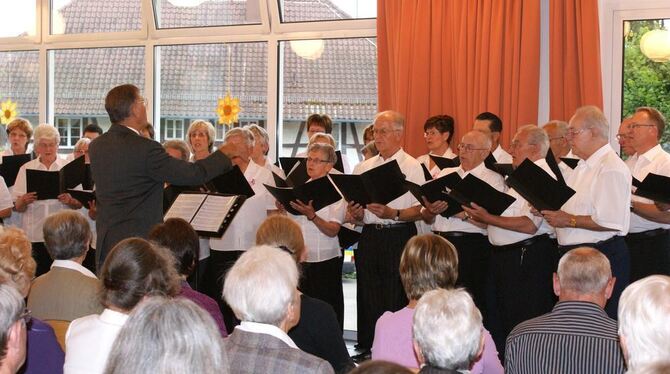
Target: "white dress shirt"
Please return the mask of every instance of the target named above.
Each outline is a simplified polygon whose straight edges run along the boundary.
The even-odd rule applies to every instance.
[[[504,163],[511,164],[512,162],[512,156],[502,148],[500,144],[499,144],[497,148],[492,152],[494,157],[495,158],[497,163]]]
[[[437,178],[456,172],[463,178],[470,174],[480,179],[499,191],[505,191],[505,186],[503,177],[499,174],[487,168],[483,162],[471,170],[466,172],[460,167],[442,169]],[[455,217],[446,218],[438,214],[432,226],[432,231],[443,232],[460,232],[475,233],[487,235],[487,230],[476,226],[469,222],[469,220],[464,221],[459,218]]]
[[[431,175],[434,179],[438,175],[441,169],[436,165],[430,168],[430,156],[432,154],[436,156],[452,159],[458,157],[458,155],[454,153],[449,146],[446,151],[442,155],[431,153],[423,155],[418,157],[416,160],[423,164],[428,168]]]
[[[341,252],[339,243],[338,236],[330,237],[321,232],[317,226],[304,215],[296,216],[290,215],[301,227],[307,251],[307,255],[306,262],[320,262],[341,256]],[[344,222],[347,206],[344,199],[323,208],[316,212],[319,217],[326,221],[334,221],[341,225]]]
[[[421,166],[419,162],[401,149],[387,159],[383,159],[381,155],[377,155],[357,165],[354,170],[354,174],[361,174],[369,170],[382,165],[393,160],[397,161],[400,169],[408,181],[421,185],[425,182],[425,180]],[[393,209],[405,209],[420,204],[409,191],[387,204],[387,206]],[[383,219],[378,217],[365,208],[364,213],[364,224],[391,224],[399,222],[392,219]]]
[[[553,229],[542,217],[538,217],[531,213],[532,206],[514,189],[510,188],[506,193],[517,199],[500,215],[503,217],[520,217],[524,216],[529,218],[538,229],[535,233],[529,234],[502,228],[489,224],[487,228],[489,241],[492,245],[501,246],[516,243],[530,238],[535,236],[552,233]],[[554,172],[549,167],[545,159],[543,158],[533,162],[539,166],[553,178],[556,179]]]
[[[235,329],[239,329],[246,332],[264,334],[272,336],[281,340],[285,343],[290,347],[295,349],[299,349],[292,339],[282,330],[275,326],[267,324],[246,321],[242,321]]]
[[[244,251],[255,245],[255,237],[258,226],[264,221],[267,216],[267,211],[276,209],[274,202],[274,198],[269,193],[263,184],[274,185],[274,180],[270,171],[266,168],[262,167],[250,160],[246,169],[244,175],[256,195],[246,199],[242,206],[221,238],[210,238],[210,246],[212,250],[223,251]]]
[[[630,220],[631,174],[628,168],[607,143],[585,160],[581,160],[566,183],[577,192],[563,205],[562,210],[571,215],[583,215],[590,216],[596,224],[614,230],[612,231],[596,231],[573,227],[555,228],[559,245],[570,245],[584,243],[594,243],[608,239],[616,235],[624,235],[628,232]]]
[[[50,268],[57,267],[66,268],[80,272],[83,275],[95,279],[97,279],[96,275],[86,268],[80,264],[74,261],[68,260],[54,260]]]
[[[58,199],[49,199],[47,200],[37,200],[27,206],[25,211],[21,215],[21,221],[19,225],[26,233],[29,240],[34,243],[44,242],[42,229],[44,221],[50,215],[64,209],[68,209],[68,205],[62,204]],[[17,175],[17,178],[12,193],[14,201],[20,196],[27,193],[26,169],[49,171],[58,171],[68,163],[64,160],[57,157],[53,163],[48,168],[40,162],[39,158],[32,160],[21,166]]]
[[[0,176],[0,210],[13,207],[13,201],[12,196],[8,188],[7,187],[3,177]]]
[[[630,168],[633,177],[641,181],[650,173],[666,176],[670,176],[670,154],[664,151],[660,145],[657,145],[643,154],[629,157],[627,164]],[[670,225],[663,224],[648,220],[632,212],[629,233],[637,233],[660,228],[669,229]],[[653,204],[652,200],[634,195],[632,195],[632,201],[647,204]],[[637,189],[633,186],[633,190]]]
[[[114,311],[106,308],[100,315],[95,314],[79,318],[71,322],[65,337],[66,351],[64,366],[64,374],[90,374],[103,373],[107,364],[107,360],[113,344],[120,330],[128,318],[127,314]]]

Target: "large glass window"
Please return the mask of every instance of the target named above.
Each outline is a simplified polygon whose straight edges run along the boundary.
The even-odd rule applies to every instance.
[[[14,110],[6,113],[2,112],[3,121],[7,123],[10,118],[17,117],[22,117],[27,119],[32,123],[36,125],[38,121],[39,61],[39,53],[36,51],[21,51],[17,52],[0,52],[0,94],[0,102],[8,104],[11,106],[15,105]],[[0,132],[0,144],[4,146],[6,139],[6,133],[3,128]]]
[[[624,22],[623,94],[622,117],[626,117],[634,113],[636,107],[647,106],[656,108],[668,118],[670,114],[670,19],[651,19],[649,20],[630,20]],[[666,126],[661,142],[666,150],[670,150],[670,126]]]
[[[134,31],[140,30],[142,25],[141,12],[141,0],[57,0],[51,0],[51,34],[70,34]],[[21,0],[16,3],[30,2],[27,0]]]
[[[305,122],[310,114],[316,113],[329,115],[333,122],[333,136],[351,168],[362,159],[359,152],[363,145],[363,130],[370,123],[377,110],[377,81],[376,38],[354,38],[345,39],[311,40],[304,44],[300,41],[282,42],[281,47],[283,54],[282,77],[283,87],[281,156],[292,156],[307,150],[307,130]]]
[[[282,22],[297,22],[310,21],[333,20],[371,18],[375,18],[377,13],[377,0],[278,0],[280,5],[280,12]]]
[[[104,107],[104,99],[108,91],[117,85],[129,83],[143,89],[145,77],[144,48],[140,47],[124,47],[122,48],[100,48],[50,51],[50,57],[53,61],[53,80],[54,116],[62,135],[78,133],[71,127],[84,126],[94,122],[106,129],[110,126],[109,119]],[[72,143],[64,143],[61,147],[71,147]],[[71,118],[80,118],[80,121],[72,121]]]
[[[3,14],[2,21],[0,21],[0,37],[10,37],[33,36],[36,32],[36,1],[32,0],[24,0],[20,1],[11,1],[11,5],[9,1],[4,1],[1,3],[3,7]]]
[[[241,109],[235,127],[253,122],[265,124],[267,109],[267,43],[232,43],[230,44],[211,44],[164,46],[156,47],[157,62],[160,66],[160,113],[161,123],[166,125],[160,140],[177,137],[182,138],[186,133],[186,129],[193,119],[204,119],[213,123],[217,129],[217,140],[221,140],[225,131],[225,125],[219,125],[216,111],[218,99],[225,97],[228,92],[231,97],[238,98]],[[177,120],[180,120],[182,130],[177,131]]]
[[[156,28],[174,28],[252,24],[260,24],[260,17],[259,0],[211,0],[207,1],[203,0],[154,0]]]

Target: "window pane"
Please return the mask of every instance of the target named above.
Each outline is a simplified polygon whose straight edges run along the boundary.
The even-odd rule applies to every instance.
[[[211,0],[207,1],[203,0],[154,0],[157,28],[173,28],[251,24],[261,24],[260,18],[259,0]]]
[[[35,126],[38,122],[38,95],[39,53],[36,51],[23,51],[21,52],[0,52],[0,82],[4,82],[0,86],[0,102],[4,103],[8,100],[16,104],[15,113],[2,113],[2,116],[8,115],[7,119],[13,116],[26,118]],[[7,137],[4,129],[0,131],[0,148],[5,146]]]
[[[67,34],[113,32],[137,31],[141,29],[141,0],[68,0],[52,0],[51,23],[51,34]]]
[[[624,44],[623,95],[622,114],[623,118],[633,114],[636,108],[643,106],[653,107],[657,109],[668,118],[670,114],[670,52],[668,44],[670,37],[670,19],[656,19],[652,20],[633,20],[624,22]],[[666,150],[670,150],[670,126],[666,126],[661,143]],[[659,36],[665,39],[665,52],[654,44],[654,39]],[[642,43],[645,48],[640,48]]]
[[[20,0],[22,1],[2,2],[3,8],[3,15],[2,20],[0,23],[0,37],[8,37],[31,36],[35,35],[36,31],[36,0]]]
[[[143,89],[145,77],[144,60],[144,47],[124,47],[122,48],[103,48],[50,51],[50,57],[54,62],[54,86],[53,90],[56,122],[59,118],[86,117],[88,122],[82,124],[96,123],[106,131],[110,125],[109,119],[104,107],[104,100],[109,90],[117,85],[129,83]],[[77,126],[82,126],[81,120],[77,120]]]
[[[283,122],[281,156],[293,156],[306,150],[307,142],[307,130],[304,122],[310,114],[317,113],[329,115],[333,122],[333,136],[351,168],[361,160],[359,151],[363,145],[363,130],[371,121],[377,110],[377,81],[376,38],[358,38],[354,39],[334,39],[324,40],[320,46],[316,43],[315,51],[302,51],[290,42],[281,42],[283,54],[283,100],[282,104]],[[303,55],[310,58],[299,57],[296,50]]]
[[[240,109],[236,126],[248,122],[265,121],[267,109],[267,43],[235,43],[231,44],[210,44],[167,46],[156,47],[157,63],[160,63],[160,119],[169,118],[184,125],[185,129],[194,119],[206,119],[217,127],[217,138],[223,135],[223,125],[219,125],[216,111],[218,99],[224,97],[228,91],[232,97],[239,98]],[[181,136],[185,135],[183,131],[176,131],[171,134]]]
[[[377,14],[377,0],[277,0],[279,3],[282,22],[295,22],[310,21],[351,19],[376,18]]]

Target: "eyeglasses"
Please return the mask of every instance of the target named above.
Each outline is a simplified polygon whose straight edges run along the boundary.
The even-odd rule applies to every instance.
[[[484,150],[488,151],[490,149],[486,148],[475,148],[475,146],[471,144],[467,144],[461,143],[457,145],[457,149],[461,151],[469,152],[472,151],[484,151]]]
[[[628,135],[624,134],[618,134],[617,133],[616,138],[618,141],[631,139],[632,137]]]
[[[425,131],[424,133],[424,137],[435,136],[440,136],[442,133],[438,131]]]
[[[644,127],[656,127],[656,125],[650,124],[641,124],[633,123],[629,125],[629,128],[631,131],[637,128]]]
[[[552,141],[558,140],[565,139],[565,136],[559,136],[561,137],[557,137],[549,138],[550,143]]]
[[[585,128],[577,129],[569,127],[567,130],[567,135],[573,137],[577,135],[578,135],[586,130],[590,130],[590,128]]]
[[[373,129],[372,131],[374,136],[378,135],[383,136],[389,135],[388,134],[401,130],[393,129],[390,130],[386,129]]]
[[[307,157],[306,160],[307,163],[313,162],[316,163],[331,163],[330,161],[326,160],[322,160],[318,158],[313,158]]]

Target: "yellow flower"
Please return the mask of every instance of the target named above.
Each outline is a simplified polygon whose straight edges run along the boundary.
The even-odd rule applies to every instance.
[[[218,121],[219,124],[225,124],[229,126],[238,121],[238,114],[241,110],[239,103],[239,98],[231,98],[229,91],[224,98],[218,98],[217,113],[219,118]]]
[[[11,101],[11,99],[8,99],[0,104],[0,123],[4,125],[8,124],[15,119],[18,114],[16,110],[17,103]]]

